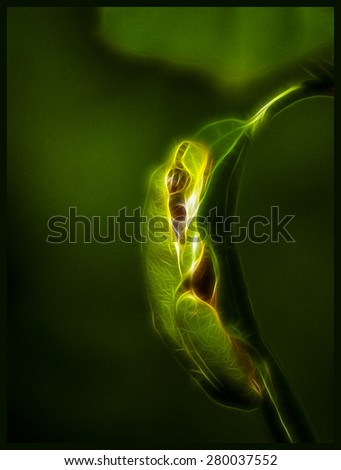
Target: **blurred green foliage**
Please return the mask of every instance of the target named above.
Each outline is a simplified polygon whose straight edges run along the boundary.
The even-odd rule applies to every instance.
[[[100,34],[115,47],[131,53],[173,62],[186,67],[196,67],[205,71],[226,83],[236,82],[240,84],[275,71],[295,62],[316,58],[316,53],[322,58],[330,59],[330,46],[333,41],[334,28],[333,7],[247,7],[243,8],[237,7],[224,8],[218,7],[175,7],[107,8],[103,7],[101,13]]]

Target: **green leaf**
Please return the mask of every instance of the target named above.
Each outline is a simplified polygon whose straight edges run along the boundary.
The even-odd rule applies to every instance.
[[[330,60],[333,43],[334,27],[334,9],[329,7],[186,7],[109,7],[101,9],[100,34],[116,48],[146,57],[155,58],[208,72],[225,82],[245,83],[249,80],[280,69],[294,62],[316,58]]]

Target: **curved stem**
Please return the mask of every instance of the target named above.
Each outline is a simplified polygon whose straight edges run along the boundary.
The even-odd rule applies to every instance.
[[[266,367],[266,373],[259,371],[264,388],[266,392],[262,407],[263,414],[273,435],[278,442],[314,442],[314,435],[298,401],[291,390],[283,373],[266,346],[259,333],[251,302],[249,298],[236,246],[227,239],[219,249],[220,253],[222,280],[225,287],[222,297],[222,307],[228,307],[230,321],[232,311],[236,316],[233,321],[243,321],[250,333],[249,340],[265,361]],[[298,86],[292,87],[272,100],[253,116],[249,121],[252,130],[247,139],[243,135],[228,156],[227,165],[215,182],[217,193],[224,183],[226,189],[226,172],[228,174],[225,207],[225,218],[234,214],[239,192],[239,185],[247,146],[253,133],[258,128],[265,118],[272,118],[288,107],[306,98],[314,96],[333,96],[333,84],[330,74],[323,74]]]
[[[288,382],[279,366],[268,352],[267,362],[269,373],[269,377],[262,376],[263,383],[267,393],[264,399],[262,407],[262,411],[269,428],[277,442],[298,443],[314,442],[315,438],[311,427],[297,399],[288,384]]]

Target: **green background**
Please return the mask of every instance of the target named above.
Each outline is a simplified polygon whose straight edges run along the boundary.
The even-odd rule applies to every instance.
[[[305,76],[304,60],[330,57],[332,33],[330,8],[326,17],[315,12],[310,27],[308,10],[280,15],[276,8],[276,21],[282,25],[283,37],[273,42],[277,27],[265,32],[258,13],[252,37],[261,45],[253,53],[251,37],[239,38],[238,48],[227,48],[226,29],[216,24],[220,16],[213,12],[205,24],[208,10],[186,9],[186,26],[194,18],[190,37],[176,36],[165,50],[146,44],[143,38],[152,36],[158,45],[168,29],[151,25],[173,18],[174,10],[160,16],[158,8],[141,12],[131,8],[101,13],[96,9],[9,8],[8,13],[8,195],[9,231],[8,254],[8,443],[13,444],[85,444],[121,448],[206,447],[273,442],[259,411],[246,413],[225,408],[211,401],[179,366],[152,328],[139,245],[117,242],[106,245],[80,243],[55,245],[46,243],[48,218],[54,215],[67,215],[69,206],[76,206],[80,215],[115,215],[125,205],[129,211],[143,205],[150,171],[163,162],[175,142],[192,135],[204,124],[228,116],[247,117],[282,89]],[[290,228],[296,244],[241,244],[240,252],[249,292],[264,339],[280,362],[313,427],[319,442],[334,442],[332,277],[333,149],[333,100],[321,97],[302,101],[283,112],[260,130],[247,154],[237,212],[245,219],[255,214],[269,215],[271,205],[278,205],[282,214],[296,214]],[[307,39],[299,52],[285,25],[293,26]],[[235,75],[228,80],[229,53],[234,50]],[[195,48],[201,32],[211,42],[206,49]],[[256,69],[244,65],[255,56],[262,66]],[[238,28],[233,28],[230,38],[238,38]],[[248,24],[252,24],[252,12],[247,12]],[[285,43],[287,54],[278,54]],[[316,25],[316,18],[324,18],[321,24]]]

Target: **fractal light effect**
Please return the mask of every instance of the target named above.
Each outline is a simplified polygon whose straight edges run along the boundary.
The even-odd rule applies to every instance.
[[[165,163],[153,173],[145,206],[145,215],[149,217],[167,217],[168,229],[164,239],[160,242],[150,241],[143,246],[143,253],[150,301],[155,329],[161,335],[180,363],[212,399],[225,406],[243,410],[261,408],[275,439],[281,442],[310,442],[314,440],[310,427],[277,362],[267,348],[258,330],[256,320],[243,278],[236,248],[227,243],[218,251],[211,240],[200,231],[196,222],[198,216],[205,213],[208,199],[214,201],[215,181],[219,172],[224,174],[230,211],[238,192],[238,170],[243,162],[248,143],[263,123],[297,101],[313,96],[333,94],[332,73],[326,66],[322,73],[299,85],[292,86],[272,99],[248,120],[228,119],[207,125],[191,138],[179,142],[171,152]]]

